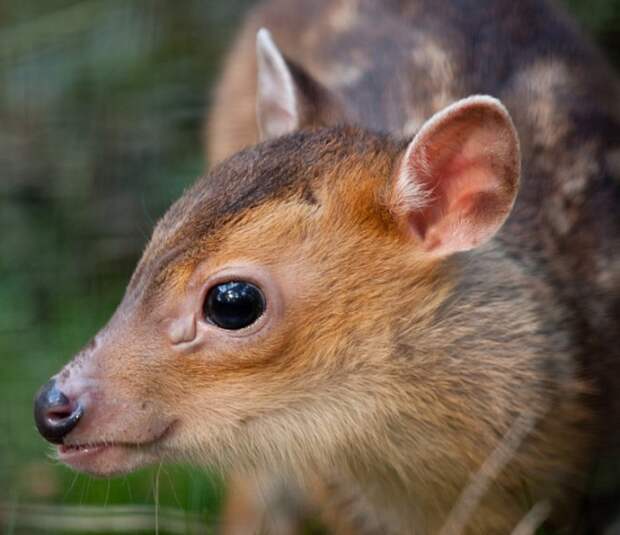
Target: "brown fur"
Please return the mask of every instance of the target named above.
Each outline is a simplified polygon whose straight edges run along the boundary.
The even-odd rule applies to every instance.
[[[437,533],[465,488],[522,415],[532,415],[535,425],[468,519],[467,533],[508,533],[538,500],[551,500],[556,524],[571,525],[604,414],[593,401],[612,407],[613,380],[603,377],[616,363],[614,307],[618,307],[617,276],[608,272],[618,261],[618,225],[613,186],[590,154],[608,154],[615,140],[604,134],[617,117],[588,98],[610,78],[597,57],[546,4],[499,2],[463,11],[453,2],[346,2],[270,0],[251,15],[232,52],[218,91],[209,129],[210,155],[218,164],[172,207],[159,223],[113,320],[59,377],[59,387],[69,395],[82,390],[85,376],[94,381],[97,402],[67,439],[74,443],[93,441],[134,444],[133,457],[127,451],[88,469],[99,474],[124,471],[157,458],[186,458],[242,472],[278,473],[307,489],[331,526],[339,525],[343,533]],[[429,256],[413,244],[390,198],[407,143],[375,130],[411,135],[430,115],[454,99],[482,90],[505,97],[524,141],[523,193],[500,235],[480,249],[443,258]],[[225,338],[216,333],[201,346],[171,344],[165,333],[183,312],[198,306],[205,280],[222,267],[239,264],[261,266],[284,296],[272,328],[253,337]],[[260,25],[268,25],[285,54],[297,64],[297,81],[309,76],[322,95],[301,131],[257,145],[254,34]],[[566,87],[566,79],[575,85],[568,99],[527,99]],[[552,43],[570,43],[574,61]],[[599,68],[583,81],[586,61]],[[550,68],[540,49],[558,60]],[[359,126],[335,126],[342,120]]]
[[[514,119],[522,141],[524,183],[515,210],[502,234],[505,248],[527,265],[543,265],[544,276],[562,303],[569,306],[579,339],[575,366],[599,394],[596,409],[604,429],[619,427],[620,419],[620,384],[616,378],[619,359],[620,255],[618,166],[612,164],[619,145],[618,82],[600,56],[560,10],[546,2],[510,2],[392,1],[381,3],[349,0],[301,3],[292,7],[289,2],[273,0],[260,5],[247,20],[229,60],[216,93],[209,126],[208,151],[210,161],[217,161],[253,140],[253,116],[238,112],[234,105],[241,93],[251,103],[255,92],[254,33],[261,25],[269,28],[281,49],[345,104],[341,113],[349,120],[371,128],[412,135],[431,114],[452,101],[475,92],[493,93],[505,102]],[[604,432],[601,457],[609,470],[618,465],[618,434]],[[590,520],[594,525],[601,525],[609,511],[596,509]],[[241,139],[230,135],[222,119],[247,135]]]
[[[129,400],[151,400],[160,411],[175,417],[175,431],[159,451],[249,469],[257,463],[269,469],[290,471],[302,480],[318,472],[358,483],[382,527],[395,532],[437,531],[468,480],[510,428],[516,415],[532,410],[540,424],[503,476],[496,481],[471,523],[473,533],[505,533],[529,509],[522,492],[537,499],[578,483],[588,432],[584,426],[583,387],[576,379],[570,322],[544,281],[505,254],[498,245],[476,254],[459,256],[448,262],[430,261],[412,249],[386,208],[378,202],[389,183],[393,162],[402,145],[351,128],[290,136],[247,151],[226,162],[181,199],[158,226],[117,314],[125,318],[122,328],[113,320],[99,346],[83,357],[95,363],[101,375]],[[283,285],[294,285],[294,299],[289,299],[285,323],[263,341],[233,352],[206,347],[199,353],[174,355],[155,331],[201,263],[211,270],[241,258],[269,267]],[[220,187],[232,176],[244,176],[229,193],[237,202],[229,206]],[[98,426],[99,436],[113,440],[114,431]],[[68,385],[77,372],[74,362],[63,381]],[[310,188],[316,201],[309,204],[303,191]],[[355,269],[355,278],[343,275]]]
[[[256,355],[242,367],[238,358],[217,356],[223,368],[208,367],[203,371],[234,390],[249,382],[270,385],[266,399],[254,400],[255,412],[271,412],[278,393],[287,395],[281,409],[296,406],[295,391],[305,400],[294,413],[295,423],[286,424],[286,413],[259,432],[276,437],[290,425],[291,440],[303,444],[303,450],[295,452],[313,466],[325,464],[363,478],[386,478],[382,471],[392,472],[388,502],[394,503],[394,494],[411,493],[404,505],[417,504],[427,523],[437,530],[471,472],[476,469],[510,427],[513,417],[534,407],[549,429],[529,446],[536,454],[530,459],[526,450],[519,459],[514,473],[501,483],[481,516],[486,519],[485,529],[507,530],[526,511],[515,497],[534,473],[547,473],[562,459],[554,478],[577,481],[583,411],[579,406],[582,388],[576,383],[570,357],[574,343],[560,309],[552,315],[534,305],[544,294],[546,306],[555,300],[545,285],[495,250],[461,261],[458,291],[447,267],[426,264],[412,255],[398,233],[389,230],[387,214],[368,217],[378,189],[389,175],[389,162],[376,150],[389,148],[354,131],[330,131],[311,136],[299,136],[264,147],[265,155],[257,163],[288,177],[293,176],[285,163],[292,160],[288,143],[300,143],[305,158],[317,164],[305,168],[305,177],[321,177],[313,189],[320,205],[307,205],[300,193],[244,211],[199,247],[198,235],[189,240],[192,258],[216,257],[219,264],[240,254],[284,271],[295,265],[307,281],[299,317],[290,309],[289,322],[301,325],[269,349],[267,362]],[[338,416],[332,425],[326,422],[316,445],[306,434],[303,418],[328,413],[330,403],[355,403],[345,412],[350,438]],[[187,367],[168,371],[171,383],[176,374],[190,391],[199,393],[205,380],[199,367],[188,373]],[[425,429],[421,437],[402,436],[398,425],[391,440],[384,436],[385,421],[411,419],[411,428]],[[353,281],[341,275],[353,264],[365,266]],[[329,393],[328,400],[306,396],[316,388]],[[410,467],[411,450],[427,465]],[[182,243],[183,228],[168,238],[174,244]],[[420,488],[436,488],[441,494],[420,493]],[[225,166],[232,167],[249,156],[242,155]],[[191,212],[184,208],[185,218],[193,230]],[[544,496],[546,492],[534,485],[530,492]],[[279,452],[275,463],[291,462]],[[345,202],[351,209],[343,214],[339,207]],[[275,185],[260,183],[272,194]],[[352,400],[347,399],[347,389],[356,392]],[[356,455],[339,457],[352,448]],[[230,461],[237,465],[244,460],[242,456]],[[543,373],[546,368],[555,371],[550,377]],[[460,409],[467,399],[467,413]],[[259,170],[252,178],[262,180]],[[556,331],[551,337],[547,323]],[[221,168],[214,176],[225,176]],[[269,449],[276,449],[279,437]],[[475,334],[485,332],[484,340]]]

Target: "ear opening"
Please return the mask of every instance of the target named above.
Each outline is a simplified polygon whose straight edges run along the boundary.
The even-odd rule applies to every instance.
[[[424,124],[402,155],[393,181],[389,204],[393,212],[405,221],[406,226],[425,251],[433,255],[442,256],[475,248],[491,239],[503,224],[512,209],[518,189],[520,173],[520,151],[516,131],[506,108],[496,99],[486,96],[474,96],[459,101],[436,114]]]

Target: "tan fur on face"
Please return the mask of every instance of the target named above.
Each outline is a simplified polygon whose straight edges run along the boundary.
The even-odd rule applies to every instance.
[[[350,154],[327,167],[310,185],[315,202],[307,203],[299,192],[268,200],[233,217],[216,232],[194,241],[194,248],[169,268],[174,287],[180,287],[190,271],[207,257],[212,270],[241,261],[265,265],[289,295],[284,320],[269,336],[246,349],[214,354],[207,346],[202,352],[172,358],[162,371],[168,379],[161,394],[181,417],[176,435],[167,446],[171,453],[250,470],[256,465],[296,473],[301,480],[319,473],[357,482],[383,526],[406,533],[410,525],[423,526],[430,532],[439,528],[467,482],[511,427],[516,415],[532,410],[539,425],[471,520],[477,532],[506,532],[527,510],[515,496],[525,486],[533,496],[549,496],[551,481],[576,480],[584,444],[577,428],[587,416],[579,404],[583,391],[569,362],[570,335],[560,329],[549,338],[546,321],[556,328],[561,322],[536,305],[541,296],[553,300],[548,290],[492,246],[480,255],[459,258],[447,263],[431,261],[414,248],[381,202],[394,161],[388,152],[367,156]],[[500,299],[496,295],[508,286],[512,290]],[[562,373],[550,372],[562,362]]]
[[[318,480],[334,483],[334,490],[352,489],[351,515],[360,510],[384,531],[433,533],[439,530],[471,478],[507,435],[520,414],[530,415],[535,425],[504,470],[493,481],[468,523],[474,533],[506,533],[530,507],[518,498],[525,488],[534,500],[558,497],[556,507],[560,508],[580,480],[588,440],[587,386],[578,378],[572,320],[545,280],[506,252],[498,240],[475,252],[437,259],[415,244],[387,202],[406,144],[356,128],[330,128],[281,137],[233,156],[190,189],[160,221],[114,318],[91,347],[68,368],[61,389],[80,382],[84,371],[95,382],[97,409],[86,410],[87,425],[78,428],[79,440],[139,441],[168,429],[163,439],[145,449],[150,455],[123,466],[133,468],[146,458],[184,459],[247,472],[261,471],[291,474],[301,488]],[[271,283],[264,286],[268,303],[280,303],[268,327],[244,339],[206,325],[201,310],[208,278],[224,268],[241,265],[258,266]],[[170,338],[170,325],[190,312],[199,329],[212,329],[208,343],[180,344]]]
[[[296,479],[295,488],[317,486],[329,521],[355,533],[437,533],[485,466],[523,419],[533,424],[491,477],[466,522],[470,534],[508,534],[535,502],[550,500],[557,525],[572,525],[593,441],[618,454],[620,443],[612,431],[620,427],[618,305],[619,226],[613,156],[605,161],[618,142],[617,84],[598,56],[545,1],[481,0],[479,10],[451,0],[365,1],[356,2],[269,0],[252,11],[229,57],[216,93],[208,131],[211,174],[199,181],[161,220],[129,287],[124,303],[99,345],[76,359],[76,373],[90,357],[100,371],[100,384],[122,402],[121,419],[96,430],[104,438],[145,436],[163,418],[176,422],[168,438],[152,450],[162,458],[185,458],[245,472],[275,473]],[[414,135],[423,122],[448,101],[481,92],[496,95],[506,102],[523,143],[524,167],[521,195],[500,234],[482,249],[440,260],[422,254],[390,211],[394,172],[406,146],[374,131]],[[189,296],[197,296],[210,272],[237,262],[260,266],[283,293],[283,312],[272,327],[248,343],[212,344],[173,349],[165,333]],[[262,25],[270,29],[283,54],[315,81],[313,108],[297,133],[230,155],[257,142],[255,34]],[[362,127],[320,129],[344,122]],[[145,402],[149,409],[139,413],[128,410]]]
[[[533,483],[532,499],[560,492],[570,504],[570,492],[559,480],[577,489],[580,478],[568,475],[582,465],[579,451],[584,436],[598,436],[607,451],[618,456],[620,439],[608,430],[619,428],[620,414],[618,368],[620,343],[617,326],[620,239],[617,203],[617,166],[608,154],[618,145],[618,82],[600,57],[559,11],[546,2],[494,0],[468,10],[465,4],[448,0],[413,0],[405,2],[357,2],[355,17],[347,15],[348,2],[271,0],[258,7],[247,20],[218,89],[214,103],[209,142],[211,160],[219,160],[253,139],[254,119],[240,103],[252,101],[254,82],[252,38],[259,26],[269,26],[283,52],[340,96],[348,119],[369,128],[413,136],[430,115],[454,99],[481,92],[500,97],[508,107],[521,138],[524,160],[522,191],[498,243],[482,253],[462,256],[430,276],[438,276],[439,298],[428,300],[438,306],[428,353],[452,357],[435,360],[424,352],[424,341],[409,327],[404,344],[375,351],[407,355],[425,372],[414,375],[419,385],[429,384],[428,398],[420,406],[437,408],[430,417],[442,420],[443,434],[390,450],[379,440],[384,455],[367,464],[380,466],[385,456],[399,458],[407,447],[420,457],[417,446],[429,443],[432,450],[455,456],[461,468],[445,470],[441,463],[425,463],[425,479],[416,471],[409,484],[417,488],[406,512],[387,512],[404,492],[366,487],[386,506],[378,508],[397,531],[440,529],[423,517],[448,508],[448,504],[463,488],[467,462],[472,471],[520,413],[531,408],[548,410],[533,443],[530,436],[519,456],[523,473],[550,475],[549,482]],[[517,514],[520,476],[513,476],[510,484],[498,483],[506,492],[490,491],[496,501],[480,513],[471,531],[508,533],[515,524],[506,519]],[[580,377],[584,377],[598,408],[599,430],[581,424]],[[364,263],[349,262],[333,269],[354,280],[374,271]],[[381,344],[393,339],[393,321],[374,320],[386,328],[373,334]],[[378,505],[365,494],[351,508],[375,512]],[[399,397],[392,405],[416,407],[397,385],[392,387]],[[402,480],[400,468],[367,480]],[[554,505],[556,517],[569,524],[568,515],[558,507],[561,500]],[[443,481],[444,494],[438,498],[430,481]],[[338,480],[351,489],[360,488],[349,475]],[[396,281],[408,268],[391,265]],[[416,310],[418,299],[402,300],[409,310]],[[425,303],[423,286],[412,292]],[[416,517],[403,528],[396,519]],[[524,343],[507,343],[515,332]],[[600,509],[589,515],[602,524]],[[334,408],[315,409],[317,416]],[[389,389],[376,387],[388,399]],[[476,286],[487,288],[477,296]]]

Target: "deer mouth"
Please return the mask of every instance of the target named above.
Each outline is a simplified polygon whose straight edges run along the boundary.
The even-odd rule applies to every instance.
[[[100,450],[106,447],[110,447],[116,444],[93,443],[95,444],[71,444],[67,445],[63,444],[58,446],[58,453],[61,459],[65,459],[74,455],[86,455],[91,454]]]
[[[161,455],[159,448],[172,432],[175,422],[171,422],[162,433],[150,440],[141,442],[103,441],[61,444],[56,447],[58,460],[76,470],[96,476],[106,477],[125,474],[140,467],[158,461]]]
[[[92,473],[89,467],[97,465],[97,458],[114,448],[124,447],[113,444],[89,444],[61,445],[57,446],[57,456],[60,461],[77,470]]]

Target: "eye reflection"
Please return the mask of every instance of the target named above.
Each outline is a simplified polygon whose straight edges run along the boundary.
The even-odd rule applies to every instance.
[[[258,287],[246,281],[230,281],[215,286],[209,290],[203,307],[205,319],[221,328],[229,330],[238,330],[250,326],[264,313],[265,307],[264,295]]]

